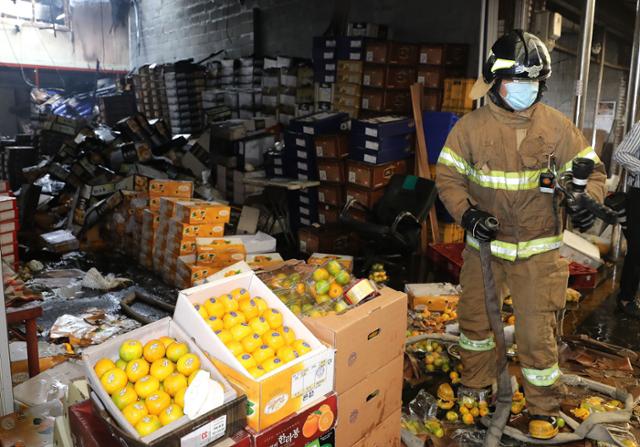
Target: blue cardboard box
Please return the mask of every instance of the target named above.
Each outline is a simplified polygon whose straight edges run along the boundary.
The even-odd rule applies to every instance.
[[[413,119],[401,116],[387,115],[385,116],[359,120],[352,120],[351,125],[352,133],[362,134],[374,139],[406,134],[415,132],[415,124]]]
[[[343,37],[337,37],[337,47],[336,56],[338,60],[356,60],[354,61],[364,60],[365,37]]]
[[[408,145],[412,145],[414,141],[414,134],[412,133],[391,136],[387,137],[375,138],[369,137],[363,134],[351,133],[350,147],[370,150],[382,152],[383,151],[403,151]]]
[[[349,116],[347,113],[339,112],[320,112],[292,120],[289,127],[289,130],[307,135],[316,135],[330,133],[336,133],[342,130],[347,130],[349,123]]]
[[[413,144],[408,144],[403,148],[398,150],[388,151],[378,151],[359,148],[350,148],[349,159],[377,165],[409,158],[414,156],[413,148]]]

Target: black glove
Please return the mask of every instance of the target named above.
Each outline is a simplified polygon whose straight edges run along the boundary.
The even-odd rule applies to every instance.
[[[620,224],[623,231],[627,230],[626,198],[626,194],[623,192],[616,192],[606,197],[604,204],[616,212],[618,219],[618,223]]]
[[[493,215],[472,206],[462,215],[461,225],[466,230],[477,240],[483,242],[489,242],[496,239],[498,230],[497,220]]]
[[[569,213],[573,227],[581,232],[586,231],[592,227],[595,222],[596,218],[595,214],[593,212],[581,205],[581,201],[578,196],[578,199],[573,206],[567,206],[567,212]]]

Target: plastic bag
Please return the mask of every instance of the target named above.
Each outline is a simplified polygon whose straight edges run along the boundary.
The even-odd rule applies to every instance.
[[[421,420],[428,420],[436,417],[438,409],[437,402],[434,396],[433,396],[425,390],[421,389],[413,400],[409,404],[410,415],[418,418]]]

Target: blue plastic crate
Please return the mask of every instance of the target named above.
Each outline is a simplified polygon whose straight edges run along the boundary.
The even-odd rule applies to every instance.
[[[435,164],[439,157],[440,153],[451,130],[459,119],[459,117],[453,113],[449,112],[423,112],[423,125],[427,147],[428,155],[428,160],[430,164]]]

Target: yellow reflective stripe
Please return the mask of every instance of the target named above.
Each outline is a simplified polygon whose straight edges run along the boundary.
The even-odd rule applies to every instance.
[[[596,164],[601,163],[601,161],[593,147],[589,146],[584,149],[577,154],[568,162],[563,166],[560,172],[572,171],[572,164],[575,159],[580,158],[587,158],[593,160]]]
[[[438,159],[438,163],[451,167],[474,183],[487,188],[514,191],[534,189],[539,188],[539,180],[542,170],[536,170],[517,172],[493,171],[484,172],[476,169],[465,160],[448,147],[444,147]]]
[[[541,370],[521,367],[523,374],[527,381],[536,386],[542,386],[544,387],[553,385],[557,381],[561,374],[558,363],[549,368]]]
[[[470,351],[489,351],[495,348],[495,343],[492,335],[490,338],[480,340],[472,340],[465,336],[464,333],[460,333],[459,342],[459,346],[463,349]]]
[[[491,253],[496,257],[510,261],[514,261],[517,259],[527,259],[532,256],[556,249],[560,247],[562,243],[562,236],[558,236],[546,237],[518,243],[517,244],[496,240],[491,242]],[[480,244],[478,240],[467,234],[467,242],[472,248],[479,249]]]
[[[511,60],[499,58],[497,58],[491,68],[491,72],[494,72],[501,69],[507,69],[512,67],[516,64],[516,60]]]

